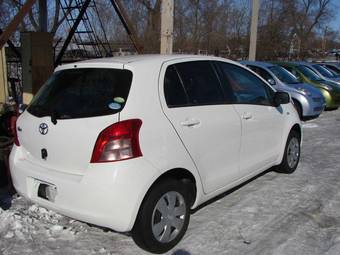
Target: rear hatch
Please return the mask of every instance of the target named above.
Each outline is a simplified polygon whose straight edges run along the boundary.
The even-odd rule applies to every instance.
[[[128,96],[132,80],[132,71],[122,69],[122,64],[121,69],[105,68],[78,68],[66,69],[55,72],[37,94],[25,112],[20,117],[17,124],[18,134],[20,145],[26,159],[32,162],[54,170],[76,174],[83,174],[87,168],[99,133],[108,126],[119,121],[119,112],[123,109]]]

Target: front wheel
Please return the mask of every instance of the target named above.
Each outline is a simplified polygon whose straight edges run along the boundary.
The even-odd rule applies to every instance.
[[[146,196],[142,204],[132,231],[132,236],[137,245],[150,252],[157,253],[163,253],[174,247],[183,237],[188,227],[190,214],[189,215],[190,203],[187,186],[181,181],[171,179],[167,179],[155,185]]]
[[[296,169],[298,165],[300,157],[300,144],[301,138],[298,132],[292,130],[289,135],[287,141],[285,148],[284,155],[281,163],[276,168],[277,171],[283,173],[293,173]]]

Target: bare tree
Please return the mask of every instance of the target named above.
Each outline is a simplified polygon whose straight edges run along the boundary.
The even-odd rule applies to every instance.
[[[48,19],[49,25],[49,32],[54,35],[65,19],[61,12],[61,8],[59,0],[48,0],[48,9],[49,15]],[[40,29],[38,19],[38,13],[39,11],[38,4],[35,4],[28,14],[28,16],[21,22],[20,31],[37,31]],[[24,2],[23,0],[2,0],[3,4],[6,4],[7,10],[10,11],[4,14],[9,21],[12,13],[20,10]],[[73,0],[68,0],[67,2],[69,6],[75,1]]]

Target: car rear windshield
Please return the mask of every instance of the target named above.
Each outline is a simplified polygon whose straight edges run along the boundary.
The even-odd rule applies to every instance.
[[[55,118],[60,119],[80,118],[107,115],[113,114],[119,112],[123,109],[129,93],[132,79],[132,74],[129,70],[96,68],[76,68],[63,70],[56,72],[49,78],[33,99],[28,108],[28,112],[38,117],[54,115]]]

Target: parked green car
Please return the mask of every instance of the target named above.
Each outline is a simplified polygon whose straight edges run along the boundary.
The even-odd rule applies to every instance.
[[[274,62],[283,67],[292,73],[302,82],[310,84],[319,89],[323,95],[326,103],[326,109],[328,110],[335,109],[339,108],[340,104],[340,86],[336,83],[332,81],[323,79],[310,68],[301,62]]]

